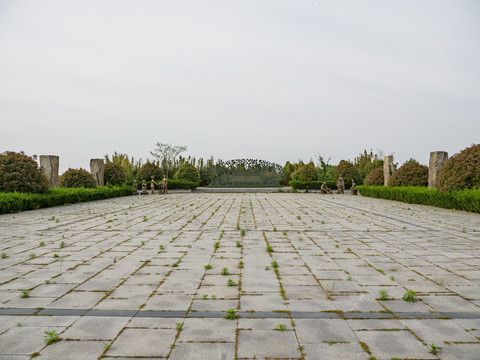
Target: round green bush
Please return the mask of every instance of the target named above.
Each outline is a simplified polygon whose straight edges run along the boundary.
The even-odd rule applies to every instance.
[[[359,184],[360,176],[359,172],[353,163],[349,162],[350,161],[341,160],[337,166],[336,167],[333,173],[336,180],[341,175],[342,175],[345,185],[346,188],[350,188],[353,180],[358,184]]]
[[[365,179],[364,182],[365,185],[382,186],[384,185],[384,177],[383,166],[375,169],[368,174]]]
[[[105,165],[104,170],[104,176],[105,184],[118,185],[122,185],[126,182],[127,178],[126,173],[124,169],[121,165],[115,163],[109,162],[108,161]]]
[[[186,164],[181,165],[173,177],[177,180],[182,180],[191,181],[197,183],[199,183],[201,179],[200,173],[197,168],[190,164],[186,163]]]
[[[420,164],[416,161],[410,161],[401,166],[392,176],[389,182],[389,186],[428,186],[428,167]]]
[[[68,170],[61,175],[59,181],[60,187],[71,188],[95,188],[97,185],[96,181],[92,174],[81,168],[79,169],[73,169],[69,168]]]
[[[148,185],[148,189],[150,186],[150,181],[152,176],[154,176],[155,181],[161,181],[163,178],[163,173],[159,166],[156,165],[150,162],[146,162],[138,171],[136,177],[138,183],[141,184],[143,180],[146,180]]]
[[[318,175],[314,165],[311,161],[310,163],[307,164],[302,166],[297,170],[291,174],[291,178],[292,180],[305,181],[313,181],[317,180]]]
[[[473,144],[473,145],[454,155],[446,161],[439,175],[438,189],[442,191],[446,191],[466,189],[480,188],[480,144]]]
[[[19,153],[10,151],[5,151],[0,156],[0,192],[11,192],[34,193],[44,193],[48,191],[49,187],[49,182],[37,164],[36,158],[27,156],[23,151]]]

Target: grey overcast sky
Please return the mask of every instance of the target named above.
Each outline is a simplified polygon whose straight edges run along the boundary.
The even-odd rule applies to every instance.
[[[283,164],[287,161],[308,160],[319,153],[335,164],[342,159],[352,159],[364,149],[382,150],[387,155],[393,153],[400,164],[412,157],[427,165],[430,151],[443,150],[455,153],[480,140],[480,0],[327,1],[309,0],[170,0],[116,1],[96,0],[0,0],[0,150],[24,151],[28,154],[55,154],[60,156],[61,173],[68,168],[89,168],[89,159],[118,151],[145,160],[156,142],[188,145],[187,155],[221,158],[260,158]]]

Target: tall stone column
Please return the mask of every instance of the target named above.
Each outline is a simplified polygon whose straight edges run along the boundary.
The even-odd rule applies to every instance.
[[[95,179],[97,183],[97,186],[103,186],[105,185],[104,180],[104,160],[102,159],[91,159],[90,162],[90,170]]]
[[[430,188],[436,188],[438,184],[439,174],[443,167],[444,163],[448,158],[448,153],[443,151],[436,151],[430,153],[429,165],[428,186]]]
[[[40,166],[49,182],[50,187],[59,187],[59,156],[51,155],[40,155]]]
[[[394,165],[393,159],[393,155],[389,155],[391,156],[385,156],[384,159],[383,172],[384,170],[384,186],[388,186],[389,181],[395,170]]]

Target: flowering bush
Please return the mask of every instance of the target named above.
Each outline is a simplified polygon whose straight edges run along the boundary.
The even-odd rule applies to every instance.
[[[47,179],[37,164],[36,157],[29,157],[23,152],[18,153],[16,152],[7,151],[0,154],[0,192],[11,192],[34,193],[43,193],[47,192],[49,188],[49,184]]]
[[[428,186],[428,167],[420,164],[416,161],[410,161],[401,166],[393,175],[390,179],[389,186]]]
[[[447,191],[463,189],[467,189],[480,188],[480,144],[477,144],[463,150],[459,153],[454,155],[446,161],[440,173],[439,178],[438,189],[442,191]]]

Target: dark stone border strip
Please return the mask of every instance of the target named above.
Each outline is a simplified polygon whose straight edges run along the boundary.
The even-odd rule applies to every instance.
[[[34,315],[38,315],[43,316],[41,315],[50,316],[82,316],[86,314],[89,310],[87,309],[41,309]]]
[[[312,312],[282,312],[268,311],[266,312],[238,312],[239,318],[283,318],[312,319],[416,319],[480,319],[480,312],[443,312],[431,313],[399,312],[395,313],[385,312],[341,312],[334,311]],[[27,316],[31,315],[38,316],[87,316],[120,317],[137,317],[160,318],[221,318],[225,316],[225,312],[219,311],[182,311],[162,311],[128,310],[106,310],[84,309],[49,309],[27,308],[0,308],[0,316],[9,316],[14,315]]]
[[[346,319],[393,319],[394,317],[395,316],[391,313],[385,312],[344,312],[343,314],[343,318]]]

